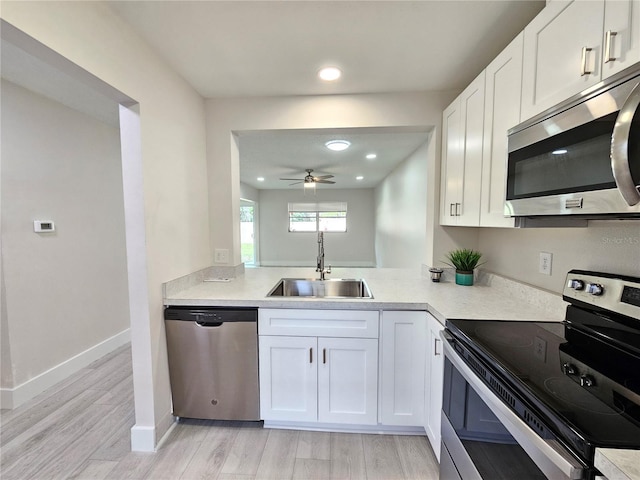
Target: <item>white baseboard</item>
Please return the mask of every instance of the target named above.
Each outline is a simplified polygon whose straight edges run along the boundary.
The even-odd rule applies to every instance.
[[[166,440],[170,433],[177,424],[176,419],[173,415],[168,414],[158,423],[158,427],[151,427],[134,425],[131,430],[131,450],[135,452],[155,452],[162,444]],[[159,435],[160,439],[156,445],[156,439]]]
[[[155,452],[156,443],[155,439],[156,435],[155,427],[134,425],[131,429],[131,450],[135,452]]]
[[[270,421],[264,420],[264,428],[295,430],[302,430],[328,432],[349,433],[379,434],[398,435],[412,435],[425,436],[426,433],[423,427],[411,426],[394,426],[372,425],[334,424],[306,422]]]
[[[76,355],[14,388],[0,388],[0,404],[3,409],[14,409],[48,389],[63,380],[101,358],[105,355],[130,342],[130,330],[127,329]]]

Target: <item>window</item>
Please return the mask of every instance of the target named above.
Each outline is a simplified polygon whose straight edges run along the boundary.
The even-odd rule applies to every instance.
[[[347,206],[346,202],[322,202],[318,203],[288,203],[289,219],[289,232],[315,232],[319,231],[334,232],[346,232],[346,224]]]

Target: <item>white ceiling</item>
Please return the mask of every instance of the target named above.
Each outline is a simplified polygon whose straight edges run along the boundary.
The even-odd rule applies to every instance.
[[[503,49],[544,6],[544,1],[509,0],[431,1],[112,1],[106,2],[158,51],[166,61],[205,97],[341,94],[462,89]],[[344,71],[343,79],[333,84],[322,83],[315,75],[325,65],[335,65]]]
[[[320,189],[343,188],[374,188],[400,163],[428,140],[429,133],[424,129],[406,128],[370,128],[330,130],[297,130],[254,132],[239,135],[240,167],[240,176],[243,182],[257,189],[301,189],[302,185],[292,185],[293,181],[284,181],[279,178],[303,178],[306,174],[305,169],[313,169],[313,176],[334,175],[335,185],[316,185]],[[340,152],[331,151],[325,147],[326,141],[339,139],[348,140],[352,144],[348,149]],[[374,159],[365,159],[368,153],[374,153],[378,156]],[[264,183],[256,180],[258,176],[265,177]],[[364,176],[363,180],[355,180],[358,175]]]

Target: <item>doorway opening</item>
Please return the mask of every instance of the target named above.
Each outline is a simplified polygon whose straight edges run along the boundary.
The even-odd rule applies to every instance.
[[[241,233],[240,237],[241,243],[241,260],[247,267],[256,266],[260,263],[258,262],[257,223],[257,203],[250,200],[241,199],[240,204],[240,223]]]

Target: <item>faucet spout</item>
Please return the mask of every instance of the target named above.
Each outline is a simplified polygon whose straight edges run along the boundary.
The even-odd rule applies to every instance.
[[[324,241],[323,232],[319,232],[317,241],[318,245],[317,265],[316,272],[320,272],[320,280],[324,280],[327,273],[331,273],[331,267],[325,268],[324,257]]]

